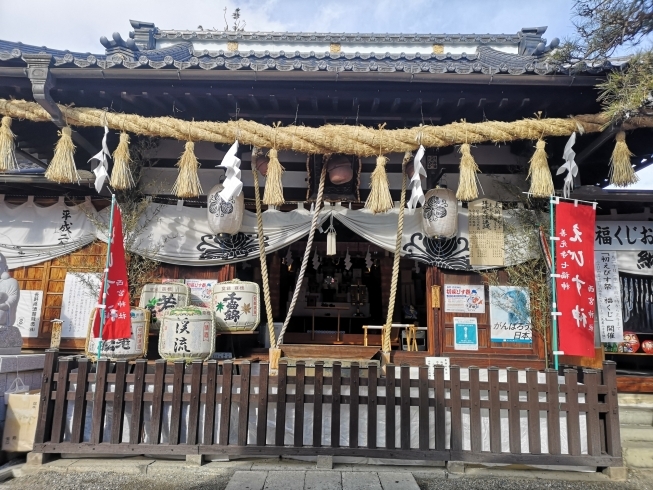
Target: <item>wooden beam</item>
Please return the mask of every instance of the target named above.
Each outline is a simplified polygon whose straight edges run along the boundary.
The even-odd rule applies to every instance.
[[[238,109],[238,102],[236,98],[233,94],[227,94],[227,98],[231,106],[234,110]]]
[[[359,101],[358,97],[354,97],[352,100],[352,111],[358,112],[359,108]]]
[[[372,104],[371,108],[371,112],[373,113],[377,112],[378,109],[380,104],[380,99],[378,98],[374,98]]]
[[[401,98],[395,98],[391,106],[390,111],[392,113],[398,112],[397,111],[401,103]]]
[[[620,129],[619,127],[611,126],[598,135],[592,142],[575,157],[575,162],[580,166],[587,162],[589,157],[608,141],[611,140]]]
[[[225,110],[221,103],[219,101],[217,96],[209,92],[208,91],[205,95],[205,99],[213,108],[214,109],[219,112],[225,112]]]
[[[290,98],[290,103],[293,108],[293,109],[297,110],[297,109],[299,105],[297,98],[294,96]]]
[[[332,100],[332,104],[334,112],[336,112],[338,111],[338,107],[339,99],[338,97],[333,97]]]
[[[270,95],[269,97],[269,101],[271,106],[273,110],[278,111],[279,109],[279,103],[276,96],[274,95]]]
[[[465,105],[466,103],[466,99],[463,97],[458,99],[457,106],[458,109],[462,109]]]
[[[18,148],[15,149],[16,154],[17,154],[35,164],[43,168],[47,168],[48,164],[43,162],[29,153]]]
[[[499,108],[500,109],[501,109],[507,106],[509,101],[509,99],[507,98],[502,98],[498,106]]]
[[[176,98],[168,93],[164,92],[162,95],[162,98],[170,103],[172,107],[172,111],[174,114],[178,110],[182,112],[186,112],[188,111],[187,107]]]
[[[319,110],[318,101],[317,97],[313,96],[311,97],[310,98],[311,106],[313,111],[316,112]]]
[[[248,97],[249,102],[252,109],[257,111],[260,110],[260,105],[255,95],[251,94],[249,94]]]
[[[144,91],[144,92],[140,93],[144,100],[145,100],[150,104],[154,106],[161,111],[165,113],[167,112],[168,108],[161,101],[154,97],[149,93]]]
[[[486,103],[487,99],[485,98],[480,98],[478,104],[478,109],[483,109]]]
[[[422,106],[422,100],[421,98],[417,98],[413,103],[411,106],[410,112],[415,113],[419,111]]]

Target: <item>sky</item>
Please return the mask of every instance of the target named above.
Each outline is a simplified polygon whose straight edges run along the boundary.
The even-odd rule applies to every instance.
[[[523,27],[549,26],[545,38],[563,38],[574,33],[571,17],[572,0],[525,1],[507,0],[460,0],[456,1],[426,0],[227,0],[113,0],[109,1],[87,0],[0,0],[0,39],[74,51],[103,53],[104,49],[98,41],[101,36],[110,37],[116,30],[126,39],[131,28],[129,19],[152,22],[161,29],[196,29],[197,27],[223,29],[225,24],[223,10],[226,6],[229,13],[239,6],[248,31],[420,33],[479,33],[516,33]]]

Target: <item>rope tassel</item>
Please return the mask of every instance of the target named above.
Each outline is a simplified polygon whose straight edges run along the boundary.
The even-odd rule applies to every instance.
[[[117,147],[113,154],[114,164],[110,180],[111,186],[117,190],[124,190],[131,189],[135,185],[130,168],[130,164],[132,161],[129,150],[129,145],[130,139],[128,134],[124,132],[121,132],[118,146]]]
[[[194,153],[194,142],[188,141],[185,145],[185,150],[177,164],[175,165],[179,167],[179,174],[172,190],[173,194],[180,198],[192,198],[197,197],[203,192],[200,182],[198,174],[199,163]]]
[[[619,187],[626,187],[640,181],[632,167],[631,162],[631,157],[634,156],[626,144],[624,131],[619,131],[616,136],[616,144],[610,160],[610,184]]]
[[[385,167],[388,160],[385,156],[377,156],[376,166],[371,176],[370,186],[371,190],[370,194],[366,200],[365,207],[375,213],[383,213],[393,208],[393,202],[389,188],[389,184]]]
[[[45,177],[49,180],[62,184],[73,183],[79,183],[80,178],[75,165],[74,157],[75,147],[72,140],[72,132],[70,127],[66,126],[61,129],[60,133],[60,138],[57,143],[54,151],[54,155],[45,173]]]
[[[529,162],[530,166],[527,178],[531,178],[531,184],[529,192],[533,197],[542,198],[551,196],[554,192],[554,187],[550,170],[548,165],[547,156],[545,149],[546,142],[541,139],[536,142],[536,149],[530,161]]]
[[[470,144],[465,143],[460,145],[459,152],[461,153],[460,174],[458,189],[456,194],[456,198],[461,201],[471,201],[478,198],[478,191],[476,179],[476,175],[480,170],[471,153],[471,149]]]
[[[18,164],[16,160],[14,139],[15,137],[10,128],[12,120],[10,117],[4,116],[0,126],[0,172],[4,172],[18,169]]]
[[[268,152],[269,162],[267,168],[266,181],[264,191],[263,204],[270,206],[280,206],[284,204],[282,177],[284,170],[278,159],[278,153],[276,149],[272,148]]]

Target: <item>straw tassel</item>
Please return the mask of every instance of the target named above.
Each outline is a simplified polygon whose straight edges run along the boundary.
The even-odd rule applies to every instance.
[[[631,158],[633,154],[629,149],[625,140],[625,131],[619,131],[616,136],[616,144],[610,160],[610,184],[620,187],[626,187],[640,181],[632,167],[631,162]]]
[[[371,176],[370,186],[371,190],[370,194],[365,204],[365,208],[369,209],[374,213],[382,213],[387,211],[393,207],[393,203],[389,188],[389,184],[385,167],[388,160],[385,156],[378,156],[376,162],[376,166]]]
[[[79,183],[80,178],[75,165],[74,157],[75,147],[72,140],[72,130],[67,126],[61,129],[60,133],[60,138],[57,143],[54,151],[54,155],[45,173],[45,177],[49,180],[62,184],[69,183]]]
[[[180,198],[190,198],[197,197],[203,192],[200,182],[198,174],[199,163],[194,153],[194,142],[188,141],[185,145],[185,150],[177,164],[180,170],[176,181],[171,192]]]
[[[14,139],[15,137],[10,128],[12,121],[10,117],[4,116],[0,126],[0,172],[4,172],[18,169],[18,165],[16,161]]]
[[[554,191],[554,187],[550,170],[548,165],[547,156],[545,149],[546,142],[541,139],[536,142],[536,149],[530,161],[530,166],[527,178],[531,178],[531,184],[529,192],[533,197],[543,198],[553,195]]]
[[[480,170],[471,153],[470,144],[465,143],[460,146],[459,151],[461,154],[460,171],[459,186],[456,194],[456,198],[461,201],[472,201],[478,197],[478,192],[476,179],[476,175]]]
[[[118,146],[114,152],[113,155],[114,164],[110,180],[111,187],[117,190],[124,190],[131,189],[135,184],[131,173],[130,166],[132,160],[130,155],[129,146],[130,139],[128,134],[124,132],[121,132]]]
[[[266,180],[264,189],[263,204],[270,206],[280,206],[284,204],[282,177],[285,169],[280,163],[278,159],[278,153],[276,149],[272,148],[268,153],[269,162],[267,168]]]

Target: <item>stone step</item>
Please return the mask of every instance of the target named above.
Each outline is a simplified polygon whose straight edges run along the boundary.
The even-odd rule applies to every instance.
[[[294,471],[272,470],[274,471],[236,471],[227,485],[226,490],[420,490],[412,474],[406,471],[340,471],[336,470],[322,471],[317,470],[299,471]]]
[[[653,468],[653,443],[646,441],[624,441],[622,444],[622,448],[624,463],[625,466],[639,468]]]
[[[653,409],[629,406],[619,407],[619,417],[621,426],[628,425],[636,425],[653,426]]]
[[[635,408],[646,408],[653,409],[653,394],[622,393],[618,394],[618,399],[620,410],[624,407]]]
[[[653,448],[653,426],[639,425],[621,425],[620,429],[622,442],[627,441],[642,441],[649,442]]]

